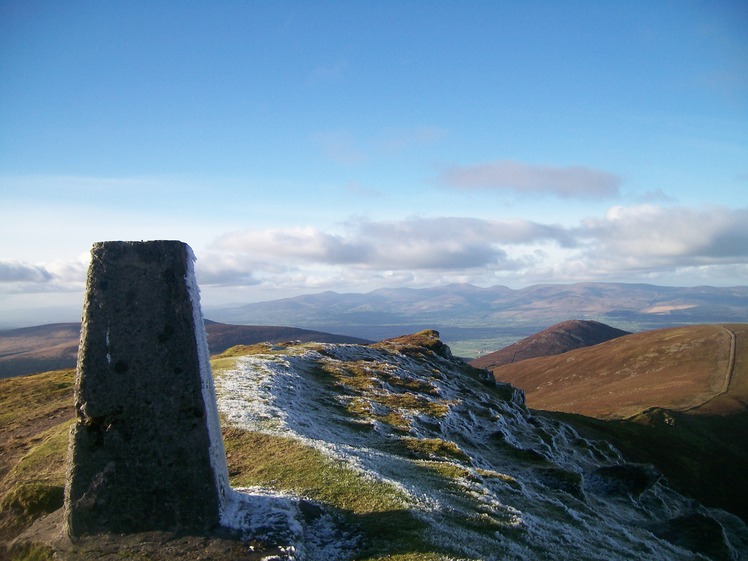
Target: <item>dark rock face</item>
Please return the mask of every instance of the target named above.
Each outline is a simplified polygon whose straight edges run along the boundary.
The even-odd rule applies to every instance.
[[[217,426],[212,382],[201,376],[200,344],[206,345],[204,326],[195,324],[195,317],[201,318],[194,280],[191,249],[181,242],[159,241],[151,242],[105,242],[94,244],[87,282],[75,392],[77,421],[71,433],[65,500],[66,524],[71,537],[104,532],[125,533],[154,530],[187,531],[208,529],[219,524],[221,504],[221,465],[215,467],[216,447],[223,452],[222,441],[211,443],[211,425]]]
[[[731,561],[738,559],[738,555],[728,543],[724,529],[718,521],[711,517],[701,513],[693,513],[651,525],[649,528],[655,535],[672,543],[707,556],[714,561]]]
[[[662,476],[658,470],[649,464],[639,464],[627,463],[627,464],[604,466],[595,469],[587,478],[588,488],[598,494],[609,496],[626,496],[639,497],[659,481]]]

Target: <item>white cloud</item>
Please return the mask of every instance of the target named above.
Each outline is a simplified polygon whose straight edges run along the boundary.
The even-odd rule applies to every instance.
[[[620,179],[615,175],[608,172],[581,166],[560,167],[536,165],[510,160],[502,160],[486,163],[463,166],[453,166],[442,170],[439,178],[441,182],[453,187],[468,189],[510,190],[526,194],[552,194],[564,198],[605,198],[614,197],[619,194]]]
[[[467,218],[442,217],[438,218],[415,218],[406,220],[376,222],[364,220],[352,221],[345,224],[342,233],[329,233],[310,227],[264,230],[249,230],[228,234],[217,239],[212,249],[251,256],[255,260],[270,260],[330,266],[351,266],[375,270],[465,269],[488,266],[515,270],[517,265],[508,259],[501,245],[533,243],[540,241],[556,240],[564,244],[573,243],[562,227],[519,220],[495,221]]]
[[[196,265],[196,275],[199,285],[229,286],[253,286],[259,284],[260,281],[254,276],[253,267],[237,256],[230,254],[207,253],[198,258]]]
[[[458,217],[414,218],[396,221],[351,220],[334,233],[311,227],[268,230],[248,230],[227,234],[215,241],[211,249],[218,254],[230,253],[234,256],[228,271],[253,271],[252,281],[299,287],[339,290],[349,286],[435,285],[444,282],[473,282],[479,284],[506,282],[513,284],[594,280],[625,280],[636,281],[684,277],[689,269],[701,277],[707,269],[719,279],[719,270],[737,270],[748,262],[748,209],[664,207],[641,205],[611,207],[603,216],[588,218],[574,228],[522,220],[492,220]]]
[[[64,261],[58,260],[53,262],[35,264],[14,260],[0,260],[0,286],[3,292],[9,293],[60,292],[70,292],[82,290],[84,284],[86,264],[79,261]]]
[[[0,261],[0,283],[49,283],[55,278],[53,274],[45,268],[41,266],[15,261]]]
[[[641,205],[628,207],[614,206],[601,216],[588,218],[571,227],[520,220],[493,220],[459,217],[422,217],[385,221],[354,218],[332,230],[309,226],[269,229],[251,229],[224,234],[207,247],[196,247],[198,281],[213,300],[230,298],[234,302],[273,298],[320,290],[361,291],[390,286],[431,286],[453,282],[468,282],[480,285],[507,284],[514,286],[549,282],[620,281],[688,284],[689,275],[701,284],[744,284],[748,269],[748,209],[664,207]],[[87,264],[84,259],[36,263],[0,260],[0,294],[17,295],[25,293],[82,292]]]
[[[283,229],[250,230],[224,235],[215,242],[215,247],[220,250],[266,257],[283,261],[289,260],[310,263],[321,263],[337,265],[364,262],[367,258],[368,247],[355,239],[348,239],[339,235],[326,233],[314,227],[296,227]]]
[[[588,219],[578,231],[577,235],[588,240],[588,257],[606,270],[645,270],[692,266],[748,263],[748,209],[730,209],[722,207],[707,207],[699,209],[643,205],[631,207],[612,207],[602,219]]]

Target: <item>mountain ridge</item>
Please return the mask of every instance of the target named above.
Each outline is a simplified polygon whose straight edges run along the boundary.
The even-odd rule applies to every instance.
[[[0,331],[0,378],[75,367],[76,366],[81,323],[58,323]],[[360,338],[292,327],[274,326],[229,325],[205,319],[205,326],[211,354],[220,353],[230,347],[241,344],[252,344],[265,341],[278,342],[297,340],[306,342],[313,341],[336,343],[366,343],[371,341]]]
[[[211,307],[213,311],[222,310],[224,315],[240,317],[254,313],[261,317],[268,312],[283,315],[291,308],[303,309],[305,313],[312,312],[322,317],[333,316],[337,313],[353,313],[363,305],[379,305],[379,313],[402,317],[406,313],[412,315],[419,311],[427,313],[455,309],[467,305],[467,312],[472,314],[482,310],[486,318],[498,313],[515,310],[540,313],[543,309],[556,311],[573,309],[584,313],[637,313],[653,317],[674,314],[688,316],[693,307],[708,308],[709,314],[716,307],[732,315],[735,309],[748,310],[748,286],[724,287],[672,287],[647,284],[603,283],[586,282],[569,284],[542,284],[516,289],[500,285],[485,288],[467,284],[453,284],[428,288],[381,288],[365,293],[341,293],[330,291],[223,308]],[[333,307],[326,315],[320,307],[324,305]],[[294,324],[318,321],[315,316]],[[581,314],[565,314],[567,319]]]
[[[536,357],[491,368],[494,377],[524,389],[529,406],[537,409],[562,411],[603,418],[626,418],[652,407],[698,412],[715,413],[744,410],[748,401],[748,324],[732,324],[728,323],[673,327],[625,335],[596,345],[571,350],[562,354]]]
[[[427,288],[384,288],[365,293],[346,293],[326,292],[223,308],[211,307],[206,309],[210,316],[223,322],[237,324],[281,324],[346,334],[372,340],[378,340],[430,328],[436,329],[459,357],[476,358],[488,351],[494,351],[556,323],[573,318],[599,321],[631,332],[680,325],[721,322],[743,322],[748,315],[748,286],[727,287],[667,287],[645,284],[607,283],[576,283],[572,284],[545,284],[516,289],[500,285],[485,288],[466,284],[456,284]]]
[[[600,322],[589,320],[568,320],[559,323],[497,351],[491,352],[469,362],[473,366],[490,370],[496,367],[531,358],[560,354],[578,348],[595,345],[630,333],[607,325]]]

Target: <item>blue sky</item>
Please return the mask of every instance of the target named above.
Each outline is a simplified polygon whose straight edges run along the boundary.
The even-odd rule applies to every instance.
[[[545,282],[616,281],[679,285],[745,285],[748,278],[748,5],[744,2],[480,2],[52,2],[1,0],[0,5],[0,311],[80,304],[90,244],[107,239],[182,239],[194,248],[204,305],[254,301],[327,290],[364,292],[382,286],[430,286],[452,282],[518,287]]]

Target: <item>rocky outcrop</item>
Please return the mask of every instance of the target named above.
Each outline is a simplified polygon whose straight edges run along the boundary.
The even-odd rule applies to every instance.
[[[75,390],[76,423],[71,432],[65,499],[66,528],[71,537],[104,532],[123,533],[157,530],[179,531],[206,530],[219,524],[222,506],[229,491],[225,457],[219,426],[203,322],[193,268],[194,257],[188,245],[176,241],[104,242],[94,244],[88,277]]]

